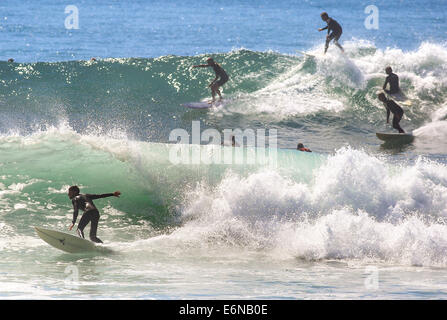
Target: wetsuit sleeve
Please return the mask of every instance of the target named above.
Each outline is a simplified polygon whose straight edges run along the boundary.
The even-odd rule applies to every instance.
[[[327,25],[326,27],[322,28],[321,29],[321,30],[325,30],[329,28],[328,27]],[[328,30],[328,31],[329,31],[330,30]]]
[[[384,91],[385,90],[387,85],[389,82],[390,81],[389,76],[387,76],[385,82],[383,86]]]
[[[77,202],[74,198],[72,201],[74,211],[73,212],[73,221],[72,219],[73,226],[76,222],[77,218],[79,209],[78,206]]]
[[[108,193],[106,194],[102,194],[98,195],[94,194],[89,194],[85,195],[90,199],[93,200],[101,198],[110,197],[115,195],[112,193]]]
[[[390,113],[390,109],[388,105],[388,103],[386,103],[387,117],[387,124],[389,121]]]

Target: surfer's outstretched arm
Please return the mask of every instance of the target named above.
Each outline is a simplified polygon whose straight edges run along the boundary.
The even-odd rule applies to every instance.
[[[200,65],[193,65],[193,68],[205,67],[209,67],[211,65],[207,64],[202,64]]]
[[[72,201],[74,212],[73,210],[73,215],[72,224],[69,228],[69,230],[73,230],[72,229],[76,223],[77,218],[79,210],[79,206],[78,201],[74,198],[73,197]],[[91,200],[108,197],[112,196],[119,197],[121,193],[119,192],[121,191],[115,191],[114,193],[102,194],[97,195],[93,194],[88,194],[85,196]]]
[[[115,191],[114,193],[100,194],[99,195],[93,194],[87,194],[87,197],[93,200],[101,198],[110,197],[112,196],[119,197],[121,193],[119,192],[121,191]]]

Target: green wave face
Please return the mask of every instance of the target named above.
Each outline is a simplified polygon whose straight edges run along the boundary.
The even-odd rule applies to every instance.
[[[309,181],[313,169],[320,165],[324,158],[320,155],[299,153],[293,150],[272,150],[270,155],[264,148],[250,149],[215,146],[183,145],[141,142],[127,139],[112,139],[107,137],[94,135],[81,135],[68,128],[55,128],[25,137],[16,135],[0,137],[0,199],[2,206],[3,218],[12,222],[22,218],[25,231],[31,225],[52,223],[46,215],[64,217],[68,223],[71,219],[72,206],[67,194],[69,185],[78,185],[83,193],[106,193],[119,190],[124,193],[119,200],[112,199],[99,200],[98,208],[104,208],[113,203],[113,207],[125,214],[126,218],[135,222],[141,219],[150,223],[153,227],[164,229],[176,225],[181,222],[182,207],[188,198],[188,193],[194,190],[200,184],[204,184],[211,188],[218,185],[230,171],[245,176],[263,169],[278,169],[300,181]]]
[[[230,101],[223,108],[197,112],[183,108],[181,103],[206,99],[210,93],[207,86],[214,76],[212,69],[191,69],[192,65],[204,63],[207,56],[186,57],[168,56],[152,59],[117,59],[52,63],[16,64],[0,63],[3,76],[0,91],[0,212],[5,224],[28,235],[30,224],[65,229],[71,220],[72,206],[66,194],[70,185],[79,185],[82,192],[102,193],[120,190],[123,197],[103,199],[96,203],[102,214],[101,225],[114,240],[147,238],[157,234],[192,235],[196,227],[201,230],[193,242],[210,241],[216,237],[226,243],[247,243],[255,247],[279,239],[268,232],[278,227],[278,236],[289,223],[298,224],[298,233],[304,216],[317,224],[336,223],[338,214],[350,221],[360,213],[378,221],[372,228],[380,233],[381,221],[396,221],[422,213],[432,220],[445,213],[445,156],[438,162],[434,155],[431,161],[407,159],[397,163],[383,159],[374,134],[385,121],[385,110],[375,97],[384,80],[383,67],[387,61],[383,56],[393,56],[398,64],[402,87],[414,103],[405,109],[405,127],[415,132],[421,142],[426,134],[431,146],[445,145],[445,48],[425,43],[417,51],[407,53],[393,49],[382,51],[373,47],[354,44],[348,57],[318,55],[321,48],[315,49],[316,58],[240,50],[213,56],[230,75],[230,81],[224,86],[223,94]],[[200,121],[201,130],[214,129],[221,133],[226,129],[276,129],[279,147],[295,148],[299,140],[315,152],[305,153],[290,150],[277,150],[275,164],[204,162],[174,163],[172,157],[179,145],[167,143],[173,130],[182,128],[190,135],[193,121]],[[207,158],[229,149],[232,154],[243,148],[222,147],[218,145],[185,145],[190,156],[198,154]],[[245,159],[256,158],[256,154],[245,153]],[[437,137],[427,133],[436,128]],[[408,189],[400,188],[409,181]]]
[[[426,43],[416,51],[407,53],[396,49],[380,50],[371,45],[353,43],[349,56],[332,55],[322,56],[318,47],[313,52],[317,57],[290,56],[272,52],[256,52],[241,50],[211,55],[230,74],[230,81],[223,86],[223,95],[231,101],[222,109],[209,112],[193,112],[184,108],[181,103],[210,99],[209,83],[215,76],[211,68],[192,69],[192,65],[205,63],[206,55],[190,57],[166,56],[154,59],[135,58],[49,63],[14,64],[1,62],[2,84],[0,88],[1,117],[0,122],[0,132],[18,131],[24,133],[30,133],[65,121],[78,132],[101,132],[120,131],[139,139],[164,142],[168,141],[169,132],[175,128],[191,128],[191,120],[202,120],[204,126],[218,129],[239,127],[243,128],[277,127],[285,132],[300,129],[313,130],[319,133],[329,130],[330,134],[351,138],[362,132],[372,132],[384,122],[384,109],[375,94],[383,84],[385,76],[384,67],[394,58],[395,70],[400,76],[402,88],[413,103],[411,107],[405,107],[406,127],[412,131],[433,120],[434,115],[443,108],[447,90],[445,83],[445,50],[442,46]]]

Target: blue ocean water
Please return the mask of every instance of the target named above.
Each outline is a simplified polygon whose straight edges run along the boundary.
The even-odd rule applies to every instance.
[[[2,16],[0,39],[2,43],[0,54],[3,60],[13,57],[21,62],[84,60],[94,57],[107,58],[138,57],[153,58],[169,55],[191,56],[199,54],[224,53],[241,48],[262,52],[270,50],[286,54],[294,54],[296,50],[306,50],[321,43],[325,37],[316,30],[325,25],[318,15],[325,10],[343,25],[344,31],[343,40],[361,39],[373,42],[379,48],[395,47],[404,50],[415,50],[422,42],[445,43],[446,1],[427,1],[422,5],[417,1],[343,1],[335,4],[331,1],[292,1],[288,0],[270,1],[208,1],[204,0],[176,1],[78,1],[74,3],[63,1],[29,1],[13,4],[4,1],[0,5]],[[378,8],[378,29],[367,29],[364,22],[371,12],[365,13],[365,9],[372,4]],[[77,6],[79,20],[77,29],[66,29],[65,22],[72,12],[64,10],[71,5]]]
[[[30,1],[0,2],[0,254],[0,299],[37,298],[223,299],[446,298],[447,290],[444,274],[447,263],[447,155],[447,78],[446,15],[447,1],[315,1],[75,1]],[[68,232],[73,208],[66,194],[69,186],[76,184],[86,193],[122,192],[122,197],[94,201],[101,213],[98,235],[114,253],[74,255],[55,250],[37,237],[32,226],[41,226]],[[399,76],[401,88],[412,104],[402,104],[405,114],[400,125],[416,137],[411,144],[386,145],[375,136],[377,131],[394,132],[386,120],[386,112],[376,95],[385,81],[385,67],[390,65]],[[223,86],[224,106],[207,110],[189,110],[181,104],[210,99],[209,82],[215,77],[212,69],[192,69],[211,55],[227,72],[231,80]],[[230,148],[223,132],[235,130],[267,131],[266,141],[275,136],[278,149]],[[347,52],[343,56],[333,44],[323,56],[325,33],[317,30],[325,25],[319,14],[325,10],[344,27],[340,42]],[[192,133],[197,122],[202,132],[220,133],[218,142],[209,144],[207,138],[183,149],[186,161],[173,161],[180,153],[172,132]],[[256,161],[259,152],[276,155],[274,163]],[[313,153],[296,152],[297,142],[303,142]],[[233,156],[242,150],[241,157],[255,162],[235,163]],[[231,162],[219,156],[229,151]]]

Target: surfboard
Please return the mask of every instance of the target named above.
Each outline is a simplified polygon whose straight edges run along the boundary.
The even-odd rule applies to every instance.
[[[405,143],[411,143],[414,139],[414,135],[406,133],[383,133],[377,132],[376,135],[379,139],[388,143],[400,143],[404,144]]]
[[[60,250],[71,253],[80,253],[93,251],[97,250],[96,245],[92,242],[88,240],[67,233],[49,229],[38,227],[34,227],[39,237],[50,245]]]
[[[390,98],[403,105],[407,106],[411,106],[412,104],[411,100],[408,99],[402,91],[399,91],[399,92],[392,94],[391,94],[384,92],[387,96],[390,100]]]
[[[192,109],[207,109],[221,106],[225,104],[226,100],[219,100],[221,101],[216,101],[212,103],[210,102],[205,101],[197,102],[191,102],[182,104],[182,106]]]
[[[296,50],[296,52],[301,54],[307,56],[314,58],[316,57],[316,55],[310,54],[302,51]]]
[[[192,109],[208,109],[213,107],[213,104],[206,102],[192,102],[188,103],[182,104],[182,106]]]

